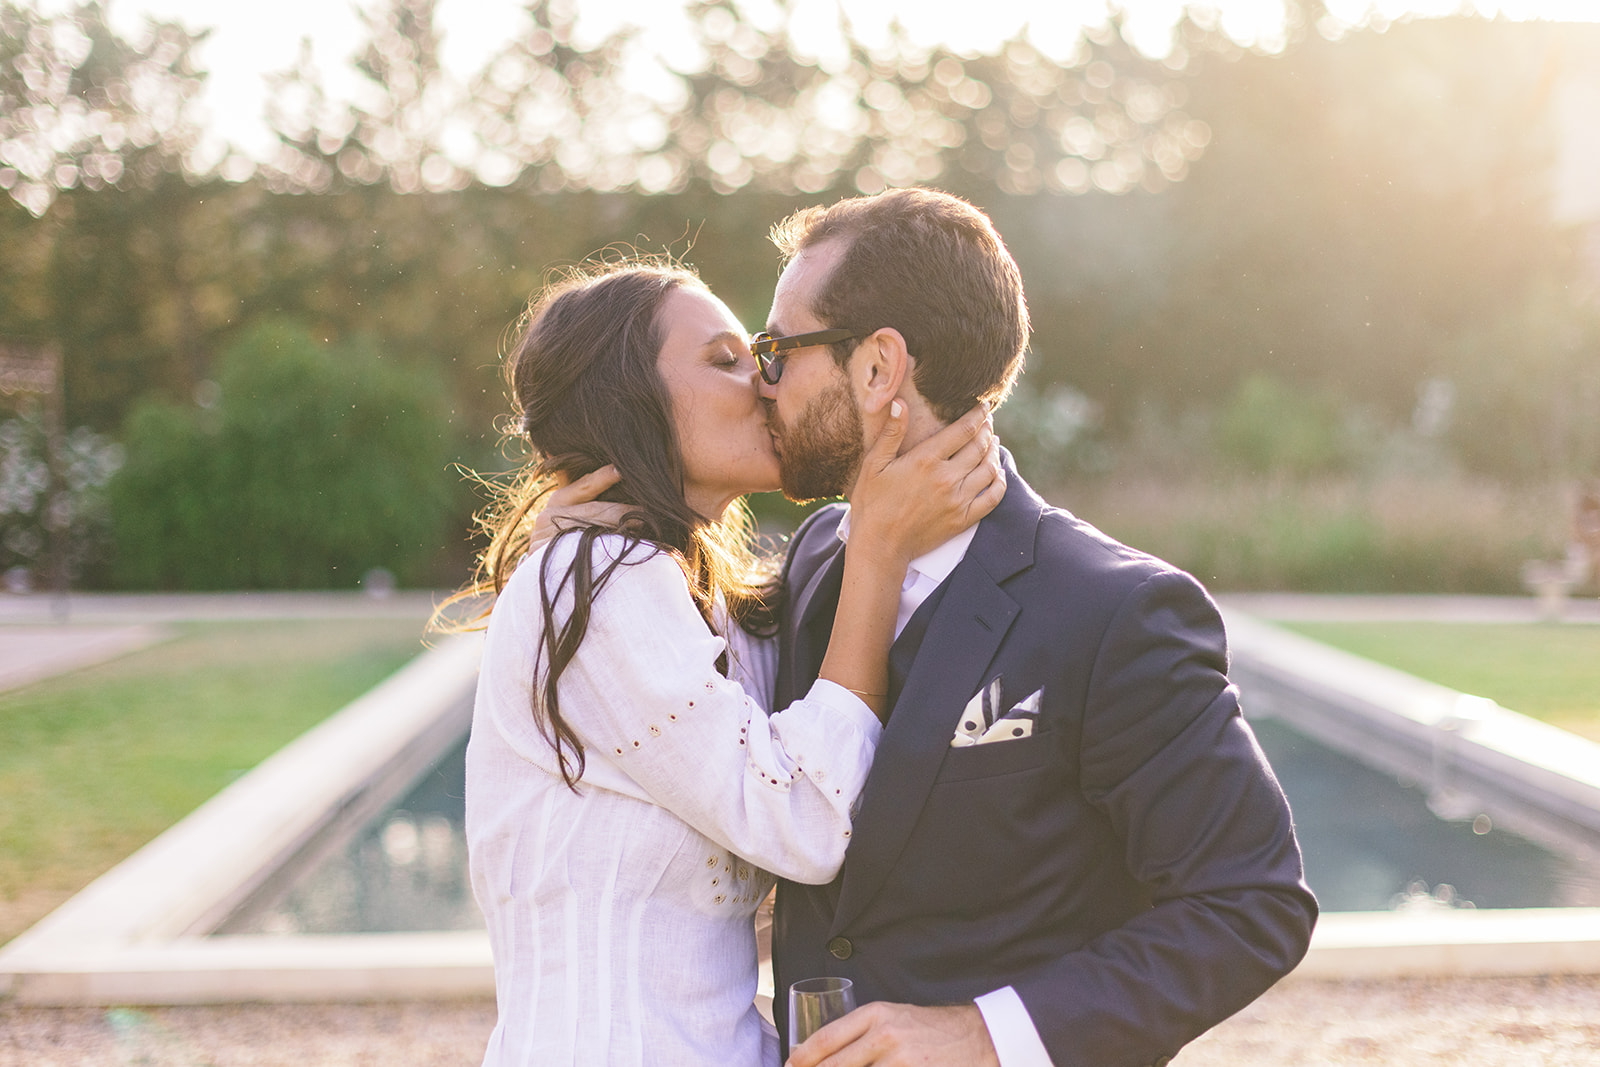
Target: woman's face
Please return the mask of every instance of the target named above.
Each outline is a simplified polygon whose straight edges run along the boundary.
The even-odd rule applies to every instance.
[[[736,497],[747,493],[775,490],[779,485],[779,468],[764,409],[757,390],[758,370],[744,331],[725,304],[704,289],[680,285],[667,295],[660,311],[660,327],[664,341],[658,357],[658,370],[670,396],[673,417],[684,464],[686,502],[697,513],[709,519],[719,518]]]

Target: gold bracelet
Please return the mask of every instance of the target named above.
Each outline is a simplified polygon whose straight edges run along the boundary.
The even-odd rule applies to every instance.
[[[869,702],[875,698],[886,698],[888,693],[870,693],[847,687],[842,687],[853,694],[858,696],[865,702]]]

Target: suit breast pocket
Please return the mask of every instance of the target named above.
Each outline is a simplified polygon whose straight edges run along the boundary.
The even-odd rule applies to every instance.
[[[935,780],[936,785],[954,782],[994,778],[1033,770],[1047,766],[1061,756],[1052,733],[1046,732],[1020,739],[965,747],[953,747],[947,752]]]

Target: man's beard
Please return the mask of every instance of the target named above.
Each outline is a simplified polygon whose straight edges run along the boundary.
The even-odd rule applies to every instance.
[[[862,419],[846,383],[842,382],[813,398],[792,425],[780,424],[775,408],[769,408],[769,424],[779,450],[781,487],[785,497],[797,502],[846,494],[853,486],[864,452]]]

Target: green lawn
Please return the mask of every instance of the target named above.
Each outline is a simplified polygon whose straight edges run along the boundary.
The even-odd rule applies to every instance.
[[[1491,698],[1503,706],[1600,741],[1600,626],[1545,624],[1468,624],[1411,622],[1284,624],[1286,628],[1464,692]]]
[[[206,624],[182,627],[175,639],[109,663],[0,695],[0,944],[14,936],[73,893],[199,805],[234,778],[389,675],[420,651],[421,619]]]

